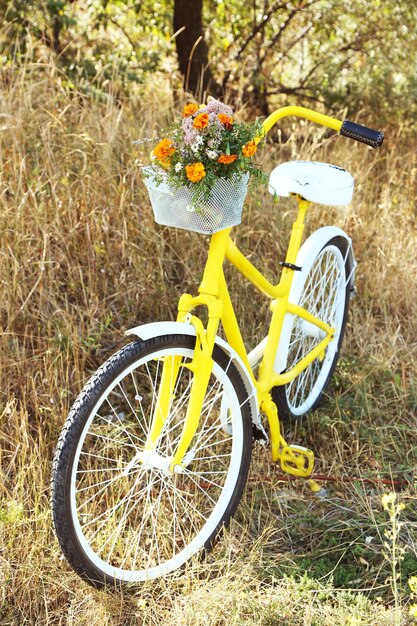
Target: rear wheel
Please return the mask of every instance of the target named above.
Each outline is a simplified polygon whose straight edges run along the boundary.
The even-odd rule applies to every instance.
[[[214,364],[203,405],[199,426],[184,460],[186,467],[181,473],[170,473],[169,466],[182,431],[193,375],[185,365],[192,361],[195,338],[188,336],[164,336],[144,342],[136,341],[119,351],[102,366],[85,387],[70,412],[58,443],[52,477],[52,504],[55,529],[64,554],[73,568],[82,576],[97,586],[108,584],[135,583],[164,576],[181,568],[193,555],[211,548],[220,530],[235,512],[245,484],[251,459],[252,430],[251,409],[244,383],[229,357],[216,346],[213,354]],[[179,356],[181,363],[167,417],[155,450],[149,453],[143,450],[150,428],[164,363]]]
[[[275,387],[272,391],[273,398],[277,405],[280,417],[284,419],[301,416],[315,409],[329,383],[337,362],[347,320],[350,292],[350,282],[352,270],[347,239],[338,236],[329,240],[315,256],[307,269],[299,276],[294,277],[293,292],[297,294],[293,302],[336,329],[334,337],[327,347],[322,360],[316,359],[292,381],[286,385]],[[283,332],[280,341],[280,350],[286,353],[280,359],[280,371],[288,371],[293,367],[324,338],[324,333],[315,326],[296,316],[288,316],[283,328]]]

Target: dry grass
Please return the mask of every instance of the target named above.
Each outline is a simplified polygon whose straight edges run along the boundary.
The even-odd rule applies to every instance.
[[[326,139],[320,131],[302,125],[289,144],[268,146],[263,153],[265,170],[281,160],[296,157],[333,161],[352,171],[358,184],[354,204],[347,210],[312,209],[308,230],[326,223],[337,223],[352,236],[358,261],[358,298],[353,304],[344,352],[329,398],[316,414],[290,429],[295,441],[311,446],[317,453],[317,472],[331,476],[408,477],[411,485],[400,495],[406,506],[399,542],[406,550],[401,566],[401,613],[395,613],[390,578],[392,569],[382,547],[388,520],[379,503],[384,486],[363,482],[327,484],[328,496],[323,501],[313,496],[302,481],[283,483],[265,451],[257,450],[246,495],[227,540],[221,543],[206,564],[192,568],[183,578],[146,586],[130,598],[94,591],[79,580],[62,559],[52,531],[48,504],[50,467],[54,446],[71,403],[87,377],[111,352],[125,343],[124,329],[153,319],[174,319],[177,296],[199,284],[205,237],[155,226],[137,165],[146,159],[146,149],[132,149],[131,140],[154,135],[157,121],[164,125],[172,113],[173,104],[162,84],[150,86],[139,100],[117,102],[110,93],[102,102],[81,94],[68,97],[54,68],[31,65],[4,75],[0,105],[0,278],[1,282],[0,393],[0,621],[2,625],[115,624],[303,624],[407,624],[406,578],[417,570],[415,497],[412,474],[417,460],[416,415],[417,400],[416,227],[415,197],[417,164],[416,142],[393,128],[381,153],[336,138]],[[274,205],[270,196],[262,195],[250,200],[243,225],[235,232],[240,245],[272,277],[282,256],[294,213],[288,204]],[[249,345],[262,336],[269,308],[247,287],[234,282],[233,293]]]

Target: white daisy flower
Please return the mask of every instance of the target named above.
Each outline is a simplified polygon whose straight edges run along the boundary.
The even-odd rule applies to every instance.
[[[181,163],[177,163],[175,166],[175,171],[178,172],[179,172],[182,168],[183,167]]]
[[[211,159],[213,160],[217,158],[218,154],[216,151],[212,150],[207,150],[207,156]]]

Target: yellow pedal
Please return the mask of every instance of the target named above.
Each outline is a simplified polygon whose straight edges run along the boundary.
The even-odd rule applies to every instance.
[[[302,446],[291,445],[283,447],[280,456],[281,469],[288,474],[301,477],[307,477],[312,473],[314,464],[314,453],[310,450]]]

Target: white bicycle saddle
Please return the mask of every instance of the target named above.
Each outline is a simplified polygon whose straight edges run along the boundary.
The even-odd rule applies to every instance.
[[[349,172],[337,166],[325,163],[308,161],[291,161],[280,164],[272,171],[269,178],[269,192],[275,195],[287,197],[291,194],[297,194],[309,201],[324,205],[345,206],[351,202],[355,182]]]

